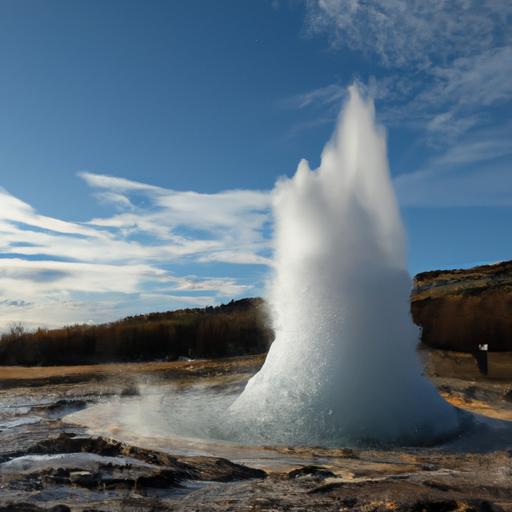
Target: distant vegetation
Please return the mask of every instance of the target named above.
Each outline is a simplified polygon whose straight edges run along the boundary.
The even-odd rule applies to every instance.
[[[264,305],[262,299],[241,299],[222,306],[190,309],[128,317],[120,321],[93,326],[87,325],[75,325],[52,330],[40,329],[34,332],[26,332],[21,325],[14,325],[8,333],[0,336],[0,365],[57,365],[90,364],[109,362],[145,361],[161,359],[174,360],[180,357],[207,358],[223,357],[266,352],[273,338],[273,333],[265,320]]]
[[[129,317],[119,321],[95,326],[79,325],[50,330],[40,329],[34,332],[26,332],[21,324],[13,325],[10,332],[0,337],[0,365],[66,365],[111,362],[146,361],[162,359],[174,360],[180,357],[211,358],[261,353],[267,351],[273,339],[273,333],[266,318],[263,299],[241,299],[222,306],[182,310]],[[480,344],[488,344],[490,351],[512,351],[512,261],[462,270],[434,271],[416,275],[411,301],[413,319],[422,329],[422,341],[432,347],[473,353]]]

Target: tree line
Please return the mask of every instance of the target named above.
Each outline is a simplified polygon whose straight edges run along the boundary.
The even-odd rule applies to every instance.
[[[73,325],[55,329],[38,329],[33,332],[26,332],[21,325],[16,325],[0,337],[0,365],[66,365],[159,360],[175,360],[180,357],[205,358],[225,357],[266,352],[273,338],[273,333],[266,320],[265,307],[262,299],[243,299],[220,306],[188,309],[128,317],[119,321],[97,325]]]

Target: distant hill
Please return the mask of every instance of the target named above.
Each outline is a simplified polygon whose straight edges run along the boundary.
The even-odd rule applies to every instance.
[[[273,338],[273,332],[267,327],[263,299],[238,299],[222,306],[180,310],[127,317],[119,321],[98,325],[75,325],[51,330],[41,329],[28,333],[18,326],[0,337],[0,365],[64,365],[112,362],[145,361],[159,359],[175,360],[180,357],[207,358],[225,357],[266,352]]]
[[[266,315],[264,301],[259,298],[246,298],[215,307],[188,309],[128,317],[119,321],[98,325],[75,325],[52,330],[40,329],[29,334],[19,327],[0,337],[0,365],[64,365],[112,362],[145,361],[160,359],[174,360],[180,357],[205,358],[226,357],[267,352],[274,336]],[[422,328],[421,340],[431,347],[472,353],[480,343],[488,343],[490,351],[512,351],[512,261],[463,270],[448,270],[420,273],[415,277],[411,300],[412,319]]]

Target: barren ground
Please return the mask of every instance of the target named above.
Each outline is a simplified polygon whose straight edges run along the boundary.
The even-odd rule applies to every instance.
[[[302,510],[408,510],[413,511],[512,510],[512,438],[497,450],[477,453],[446,451],[439,449],[368,450],[305,448],[257,448],[246,451],[208,445],[204,453],[184,445],[178,450],[164,440],[132,438],[107,424],[116,425],[116,418],[105,419],[101,429],[88,428],[76,420],[102,402],[138,394],[137,385],[143,382],[164,386],[171,382],[185,386],[199,381],[207,385],[238,382],[242,384],[262,364],[263,356],[221,360],[42,368],[0,367],[0,510],[146,511],[169,510],[297,511]],[[502,420],[512,420],[512,378],[506,377],[512,369],[512,358],[506,354],[491,364],[491,379],[479,376],[472,358],[458,353],[423,352],[427,370],[445,398],[459,407]]]

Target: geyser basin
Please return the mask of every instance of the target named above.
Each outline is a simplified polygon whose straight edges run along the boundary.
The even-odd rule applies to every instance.
[[[185,386],[164,384],[144,385],[140,387],[140,396],[115,398],[67,416],[64,421],[87,427],[90,435],[116,439],[133,445],[168,451],[176,455],[207,455],[225,458],[250,465],[265,466],[312,463],[320,464],[318,446],[311,442],[305,444],[313,448],[296,447],[289,451],[287,444],[271,439],[263,431],[253,436],[253,429],[246,432],[237,430],[226,414],[226,410],[240,394],[240,386],[227,384],[225,377],[216,377],[214,382],[204,382],[202,378],[197,383]],[[421,453],[432,453],[441,450],[452,452],[488,452],[512,448],[512,422],[493,419],[465,412],[463,416],[464,429],[456,435],[422,448]],[[335,457],[337,448],[382,448],[386,450],[402,450],[406,447],[381,443],[332,439],[319,443],[325,450],[324,454],[330,458]],[[415,447],[414,453],[420,453]]]
[[[410,279],[406,271],[404,233],[388,169],[384,131],[376,125],[373,104],[362,99],[357,88],[353,85],[349,90],[349,99],[340,116],[335,133],[323,152],[319,168],[312,171],[306,161],[301,162],[294,177],[278,182],[274,194],[275,242],[275,273],[269,295],[269,300],[276,336],[263,367],[249,382],[245,390],[229,409],[230,420],[246,439],[265,435],[269,441],[293,444],[327,444],[356,442],[426,444],[453,434],[460,428],[457,412],[440,397],[430,382],[422,376],[416,353],[418,332],[411,319],[409,309]]]
[[[177,436],[233,441],[246,444],[322,446],[430,445],[454,436],[461,430],[461,414],[441,398],[431,383],[424,377],[416,352],[418,332],[410,317],[409,305],[410,279],[406,270],[404,233],[388,169],[384,131],[375,124],[373,103],[362,99],[356,87],[352,86],[333,137],[324,149],[319,168],[311,171],[307,162],[301,161],[294,178],[279,181],[274,192],[275,244],[274,274],[268,297],[276,338],[260,371],[251,378],[241,394],[199,392],[136,400],[121,413],[133,424]]]

